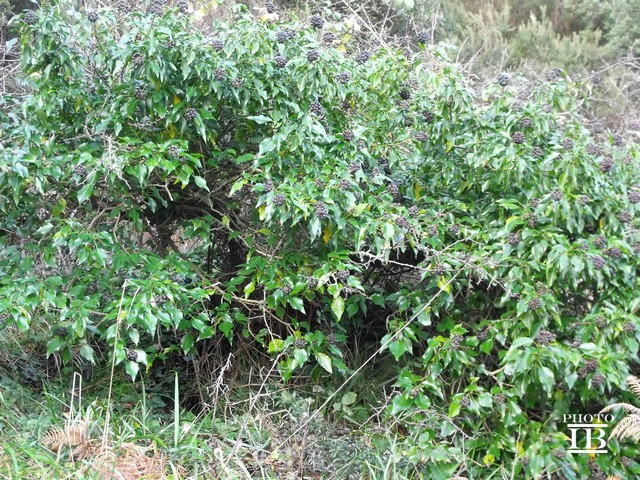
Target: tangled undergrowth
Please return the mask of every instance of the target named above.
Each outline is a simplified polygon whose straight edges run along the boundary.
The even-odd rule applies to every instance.
[[[109,379],[101,435],[118,439],[94,445],[91,435],[69,449],[68,461],[126,458],[139,471],[148,467],[131,438],[153,437],[154,444],[174,449],[152,465],[170,467],[186,451],[199,453],[188,475],[200,474],[208,460],[214,477],[296,475],[386,478],[516,477],[572,479],[638,473],[637,444],[612,439],[610,456],[571,455],[563,414],[594,413],[628,395],[625,378],[638,373],[639,202],[637,131],[609,131],[580,113],[594,85],[571,80],[562,69],[551,69],[542,81],[502,73],[478,92],[423,29],[409,50],[383,44],[359,48],[345,27],[314,15],[306,23],[252,12],[233,4],[205,31],[195,28],[183,1],[171,8],[156,1],[141,11],[105,8],[85,12],[64,1],[17,17],[26,95],[5,95],[0,113],[0,272],[0,319],[4,330],[34,349],[27,362],[0,356],[2,367],[14,373],[34,371],[34,386],[44,376],[81,369],[85,379]],[[111,431],[108,418],[122,401],[125,372],[144,399],[132,402],[145,418],[129,435]],[[172,402],[157,396],[161,433],[148,429],[147,384],[154,397],[170,390]],[[182,431],[182,405],[198,415],[196,435]],[[352,470],[341,471],[328,438]],[[174,369],[185,382],[174,384]]]

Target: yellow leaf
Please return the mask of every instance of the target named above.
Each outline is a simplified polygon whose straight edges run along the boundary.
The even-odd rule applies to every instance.
[[[495,462],[495,456],[491,454],[487,454],[483,459],[483,462],[487,467]]]
[[[330,226],[327,226],[324,230],[323,235],[323,239],[324,243],[328,243],[332,235],[332,230]]]
[[[421,196],[422,188],[420,184],[416,182],[415,184],[414,182],[414,195],[416,200],[420,200]]]
[[[166,130],[170,138],[175,138],[177,131],[175,127],[172,123],[170,123]]]
[[[442,290],[446,291],[447,293],[451,293],[451,287],[448,283],[446,278],[442,276],[439,276],[438,281],[438,287]]]
[[[448,141],[447,144],[446,152],[448,153],[453,147],[454,146],[452,142],[450,141]]]
[[[600,219],[599,224],[600,228],[603,229],[604,227],[604,217]]]
[[[339,45],[337,48],[338,51],[342,53],[345,53],[346,51],[346,47],[343,45]]]
[[[261,220],[265,220],[266,216],[266,206],[261,206],[259,209],[259,219]]]
[[[178,96],[174,95],[173,102],[174,106],[175,105],[181,102],[180,98]]]

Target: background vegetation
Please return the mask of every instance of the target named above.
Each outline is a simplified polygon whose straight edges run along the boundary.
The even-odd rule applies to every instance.
[[[4,50],[0,129],[0,301],[3,416],[0,420],[0,473],[10,478],[488,478],[631,478],[639,472],[638,445],[618,434],[607,455],[569,455],[564,413],[595,413],[614,403],[626,402],[632,414],[638,369],[638,203],[637,25],[617,20],[633,18],[636,2],[466,2],[254,5],[205,3],[81,5],[61,0],[15,15]]]

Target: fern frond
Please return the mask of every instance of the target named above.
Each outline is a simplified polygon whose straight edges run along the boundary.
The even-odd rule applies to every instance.
[[[599,413],[607,413],[615,410],[620,408],[624,410],[628,414],[636,415],[640,414],[640,408],[639,408],[627,403],[616,403],[603,408]]]
[[[637,441],[640,437],[640,415],[634,414],[635,415],[630,415],[622,419],[616,426],[611,433],[610,438],[616,438],[620,440],[627,438],[631,438]]]
[[[56,426],[51,427],[42,437],[41,444],[45,447],[53,451],[58,452],[64,445],[73,446],[85,445],[87,441],[86,428],[86,424],[83,422],[79,422],[74,425],[68,425],[63,429]]]
[[[640,399],[640,379],[634,376],[629,376],[626,380],[626,382],[630,389],[636,396],[636,397]]]

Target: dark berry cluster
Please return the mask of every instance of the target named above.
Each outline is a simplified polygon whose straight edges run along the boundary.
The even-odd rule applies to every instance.
[[[399,93],[400,98],[404,100],[408,100],[411,98],[411,94],[410,91],[406,89],[402,89]]]
[[[286,284],[284,284],[281,288],[282,291],[285,296],[286,296],[290,295],[292,291],[292,287],[290,285]]]
[[[585,206],[589,204],[591,199],[590,198],[588,195],[580,195],[578,198],[578,202],[581,206]]]
[[[536,337],[535,341],[539,344],[545,346],[546,346],[552,343],[556,340],[556,336],[552,333],[548,331],[545,330],[541,330]]]
[[[136,350],[132,349],[126,349],[125,354],[127,360],[130,361],[137,361],[138,357]]]
[[[395,183],[391,183],[386,187],[387,192],[395,198],[399,197],[399,188],[397,184]]]
[[[593,266],[596,270],[600,270],[605,267],[606,263],[606,261],[601,257],[597,255],[593,255],[595,256],[591,256],[591,261]]]
[[[180,12],[184,14],[188,13],[189,9],[189,6],[188,1],[184,0],[180,0],[177,2],[177,6]]]
[[[352,141],[355,137],[353,131],[347,128],[348,129],[344,129],[342,133],[343,137],[344,140],[348,142]]]
[[[346,71],[339,73],[336,77],[337,81],[342,84],[346,84],[350,82],[351,78],[351,73],[347,71]]]
[[[588,153],[595,156],[598,156],[602,154],[602,148],[598,145],[593,143],[589,143],[585,149],[587,153]]]
[[[529,128],[533,126],[533,120],[529,117],[525,117],[521,119],[519,123],[520,127],[523,129]]]
[[[220,51],[224,49],[224,42],[220,39],[214,39],[211,43],[214,49],[218,51]]]
[[[341,270],[338,270],[335,274],[336,279],[342,282],[346,282],[349,278],[350,274],[349,270],[345,269]]]
[[[640,203],[640,191],[634,189],[628,192],[628,198],[629,202],[633,204],[637,204]]]
[[[140,52],[136,52],[132,55],[131,59],[132,63],[137,66],[139,66],[143,64],[144,62],[144,57]]]
[[[630,223],[633,219],[633,217],[631,213],[627,212],[622,212],[617,216],[618,220],[622,223]]]
[[[578,369],[577,374],[579,378],[586,378],[586,376],[590,373],[594,371],[598,368],[598,364],[597,360],[591,359],[587,361],[583,364],[585,365]]]
[[[622,257],[622,252],[619,248],[613,247],[611,248],[605,249],[603,253],[613,259],[618,259]]]
[[[541,158],[543,155],[543,150],[539,147],[534,147],[532,150],[531,155],[535,158]]]
[[[467,397],[469,396],[463,396],[460,401],[460,405],[462,408],[466,408],[470,406],[470,399]]]
[[[624,332],[629,333],[634,333],[636,329],[636,327],[634,323],[632,322],[626,322],[624,326],[623,327]]]
[[[92,11],[87,13],[87,18],[91,23],[95,23],[98,21],[99,17],[99,15],[95,12]]]
[[[428,138],[429,138],[427,133],[423,131],[420,131],[415,134],[415,138],[418,142],[423,143],[427,142]]]
[[[540,199],[536,198],[531,198],[528,203],[531,207],[535,209],[536,208],[540,205]]]
[[[142,100],[146,99],[147,95],[147,93],[145,87],[141,85],[137,85],[139,86],[136,86],[134,91],[134,95],[138,100]]]
[[[456,236],[460,234],[460,228],[455,224],[453,224],[449,226],[449,232],[454,236]]]
[[[277,9],[277,8],[274,2],[270,1],[267,1],[265,4],[265,8],[267,12],[267,13],[272,14],[276,13]]]
[[[337,343],[337,339],[334,333],[329,333],[326,338],[328,344],[331,345],[336,345]]]
[[[535,297],[529,301],[528,306],[529,310],[536,310],[540,308],[541,307],[541,303],[539,299],[540,298]]]
[[[606,156],[599,164],[600,170],[604,173],[608,173],[613,168],[614,164],[612,157]]]
[[[311,50],[307,53],[307,57],[308,61],[313,62],[319,59],[320,55],[320,53],[319,51],[314,49],[315,50]]]
[[[417,33],[417,39],[419,43],[428,43],[431,38],[431,36],[429,32],[427,31],[421,31]]]
[[[550,71],[545,74],[545,76],[546,80],[551,81],[552,81],[556,80],[562,76],[562,71],[559,67],[555,67]]]
[[[354,174],[358,172],[359,171],[361,167],[359,163],[355,162],[354,162],[349,165],[349,169],[350,173]]]
[[[318,201],[315,206],[314,209],[316,215],[320,218],[324,218],[328,217],[328,210],[327,206],[324,202],[320,201]]]
[[[523,132],[515,132],[512,136],[512,140],[514,144],[522,144],[525,142],[526,138]]]
[[[428,225],[426,228],[426,230],[429,236],[437,236],[438,234],[438,230],[436,226],[434,225]]]
[[[72,170],[73,175],[77,176],[84,179],[87,175],[88,172],[85,166],[81,165],[77,165],[79,166],[74,167],[73,172]]]
[[[624,142],[624,138],[622,134],[618,132],[614,132],[612,136],[611,140],[614,146],[622,146]]]
[[[542,283],[538,283],[536,286],[536,293],[538,296],[542,296],[546,295],[550,291],[548,287],[544,284]]]
[[[513,246],[517,246],[519,243],[521,238],[519,233],[517,232],[513,232],[515,233],[510,233],[507,238],[507,241],[509,245]]]
[[[43,221],[50,217],[50,212],[45,208],[41,207],[36,210],[36,217],[39,221]]]
[[[176,157],[176,158],[180,156],[180,150],[177,146],[173,145],[171,145],[167,150],[167,151],[171,156]]]
[[[310,23],[312,27],[316,29],[320,29],[324,27],[325,22],[320,15],[316,14],[312,14],[310,18]]]
[[[370,53],[369,52],[365,50],[366,51],[362,51],[354,58],[357,63],[362,65],[368,61],[370,57]]]
[[[525,213],[523,217],[523,219],[528,222],[527,223],[529,228],[535,228],[537,225],[537,220],[536,216],[532,213]]]
[[[163,305],[169,300],[167,295],[165,294],[161,294],[153,297],[153,304],[155,304],[155,306],[161,306]]]
[[[412,226],[408,219],[404,216],[400,215],[396,217],[395,222],[399,227],[409,230],[412,230]]]
[[[278,68],[283,68],[285,67],[287,63],[287,59],[283,56],[281,55],[277,55],[274,59],[275,63]]]
[[[310,111],[315,114],[321,117],[324,113],[324,109],[322,105],[318,100],[311,102],[310,107]]]
[[[425,110],[422,114],[422,116],[425,122],[429,122],[433,121],[434,117],[434,113],[433,112],[429,110]]]
[[[334,34],[330,32],[325,32],[327,33],[324,33],[322,38],[323,42],[327,43],[328,44],[332,44],[335,40],[336,38]]]
[[[434,275],[441,276],[445,275],[447,271],[447,267],[443,264],[438,264],[432,270]]]
[[[184,117],[186,120],[190,121],[194,120],[197,116],[197,111],[194,107],[190,107],[185,110]]]
[[[276,32],[276,38],[279,44],[280,43],[284,43],[291,39],[291,37],[288,31],[281,31],[283,30]]]
[[[284,194],[280,193],[278,194],[276,194],[273,199],[273,204],[276,206],[280,207],[284,205],[286,201]]]
[[[64,338],[68,335],[68,331],[66,327],[62,326],[60,326],[56,328],[54,332],[54,335],[60,337],[60,338]]]
[[[606,247],[607,245],[607,240],[605,236],[601,235],[599,235],[594,239],[594,243],[597,248],[602,249]]]
[[[348,191],[346,190],[351,190],[351,182],[347,179],[341,179],[339,183],[339,187],[343,190]]]
[[[315,289],[318,285],[318,280],[314,277],[308,277],[307,280],[307,284],[308,288],[313,289]]]
[[[571,138],[567,138],[563,140],[562,144],[563,148],[567,150],[571,150],[574,146],[574,142]]]
[[[496,405],[501,405],[505,403],[506,398],[504,394],[500,393],[493,396],[493,403]]]
[[[408,210],[408,214],[412,217],[414,217],[418,216],[419,212],[419,211],[418,207],[414,205],[415,206],[411,206]]]
[[[34,25],[39,21],[35,12],[31,10],[27,10],[24,15],[24,20],[27,24],[32,25]]]
[[[563,199],[564,195],[562,191],[558,189],[555,189],[555,190],[551,192],[550,197],[553,201],[559,201]]]
[[[224,81],[227,75],[227,74],[226,70],[224,68],[220,67],[221,68],[217,68],[214,72],[214,78],[219,81]]]
[[[598,85],[602,84],[602,79],[601,75],[597,72],[592,72],[590,76],[589,80],[592,85]]]
[[[588,463],[588,467],[590,471],[589,480],[605,480],[606,476],[595,459],[589,459]]]
[[[604,384],[605,380],[605,377],[601,374],[598,373],[593,376],[591,380],[592,384],[592,386],[597,388],[598,387]]]
[[[454,334],[451,338],[450,344],[452,350],[457,350],[462,346],[463,340],[464,340],[462,335],[458,334]]]
[[[552,456],[557,459],[562,459],[566,457],[566,452],[563,448],[559,447],[552,451]]]
[[[158,1],[154,1],[150,6],[149,8],[149,12],[150,14],[159,16],[163,15],[164,11],[164,6],[162,2]]]
[[[501,86],[504,87],[508,86],[511,80],[510,76],[505,73],[501,73],[497,76],[496,83]]]

